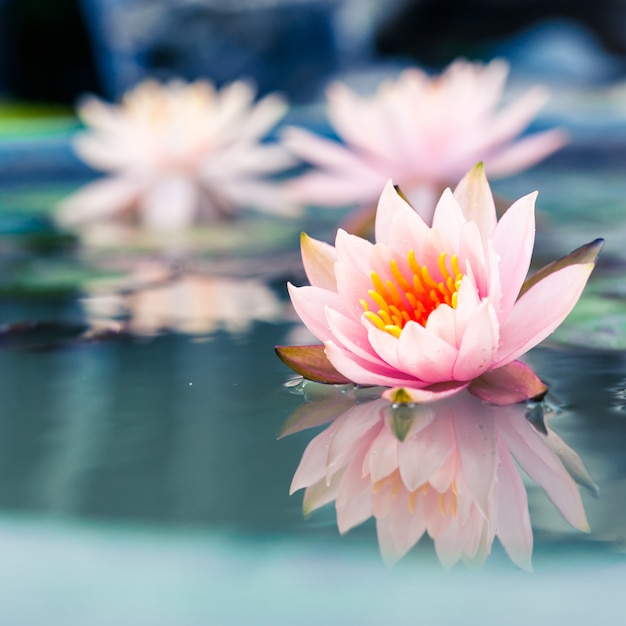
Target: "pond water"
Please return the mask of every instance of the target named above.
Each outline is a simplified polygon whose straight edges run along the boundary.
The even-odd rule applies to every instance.
[[[192,279],[168,291],[137,290],[130,296],[96,281],[132,265],[154,273],[155,255],[133,244],[123,260],[114,252],[84,255],[51,228],[40,208],[72,184],[71,177],[20,186],[5,180],[1,229],[0,324],[49,321],[50,325],[4,327],[0,342],[0,624],[127,624],[135,626],[217,624],[447,624],[612,623],[626,613],[620,591],[626,576],[626,358],[626,310],[624,306],[624,183],[619,174],[625,153],[614,146],[594,170],[581,150],[567,150],[525,175],[495,185],[497,192],[512,198],[539,187],[542,227],[536,258],[548,261],[600,235],[608,244],[582,302],[563,329],[524,358],[549,386],[549,426],[581,457],[600,490],[580,488],[591,531],[585,534],[568,525],[540,488],[526,480],[534,537],[533,574],[518,570],[496,541],[485,566],[476,570],[458,564],[450,573],[441,568],[430,539],[424,539],[390,570],[380,557],[373,520],[340,536],[332,505],[303,517],[301,492],[289,496],[290,483],[306,446],[321,427],[277,439],[282,426],[304,400],[284,385],[292,376],[275,355],[272,346],[306,338],[290,309],[284,281],[303,281],[297,251],[299,225],[250,224],[242,231],[258,235],[251,251],[236,236],[219,252],[202,256],[193,266]],[[329,239],[334,216],[310,216],[309,233]],[[107,330],[92,341],[82,333],[94,323]],[[131,333],[120,332],[114,321],[129,320]]]

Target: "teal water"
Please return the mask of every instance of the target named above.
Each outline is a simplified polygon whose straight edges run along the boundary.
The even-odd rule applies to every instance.
[[[148,330],[143,299],[93,309],[95,280],[121,271],[106,255],[81,255],[81,247],[52,230],[41,207],[60,193],[49,185],[5,189],[0,220],[0,325],[24,321],[53,321],[47,328],[0,332],[0,624],[172,626],[251,624],[556,624],[616,623],[626,614],[621,589],[626,578],[626,320],[623,243],[624,207],[617,167],[591,170],[580,166],[580,154],[566,155],[494,188],[509,199],[540,188],[537,260],[547,261],[601,235],[608,243],[581,303],[563,328],[525,359],[549,386],[550,425],[582,458],[599,487],[599,497],[580,487],[591,530],[587,535],[570,528],[539,488],[526,482],[534,534],[533,574],[517,570],[496,541],[484,568],[476,571],[462,565],[444,572],[427,537],[390,570],[381,559],[372,520],[342,536],[338,530],[332,505],[303,518],[301,491],[289,497],[289,485],[305,447],[320,428],[277,439],[282,424],[304,401],[284,385],[292,375],[274,355],[273,346],[305,338],[290,309],[284,281],[303,282],[297,251],[299,226],[267,227],[254,250],[243,253],[241,238],[197,262],[211,284],[201,286],[201,301],[215,303],[199,313],[201,330],[176,317]],[[80,324],[144,319],[130,334],[112,332],[102,341],[85,341]],[[329,238],[331,216],[311,216],[305,228],[315,236]],[[212,282],[218,274],[245,286],[243,293],[219,300],[226,287]],[[230,300],[241,321],[231,327],[214,313],[228,311]],[[123,272],[146,253],[133,248],[124,260]],[[572,199],[559,192],[570,188],[576,182]],[[255,308],[246,304],[254,292]]]
[[[528,361],[550,385],[550,398],[557,410],[550,425],[581,455],[601,489],[598,499],[583,489],[583,499],[592,529],[589,535],[570,529],[539,489],[529,485],[529,500],[535,536],[534,574],[519,572],[497,545],[482,571],[472,571],[461,565],[446,574],[426,538],[391,570],[381,562],[372,521],[340,537],[331,506],[303,519],[300,493],[288,496],[289,482],[312,433],[306,431],[277,441],[276,435],[283,422],[303,400],[283,387],[289,374],[273,354],[272,345],[283,342],[293,324],[258,323],[237,337],[220,331],[202,340],[176,333],[149,339],[120,339],[103,343],[67,345],[43,350],[8,348],[0,351],[2,418],[0,422],[0,589],[2,623],[81,624],[253,624],[376,623],[393,618],[398,623],[454,624],[462,619],[470,623],[547,624],[566,613],[569,623],[579,624],[624,613],[618,589],[626,574],[624,531],[626,364],[620,353],[543,347],[532,352]]]

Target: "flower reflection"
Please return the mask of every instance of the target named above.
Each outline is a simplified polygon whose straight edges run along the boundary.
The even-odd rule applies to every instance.
[[[150,335],[163,331],[175,331],[188,334],[199,335],[221,330],[234,334],[247,332],[255,321],[275,322],[285,316],[284,307],[271,289],[262,283],[253,279],[241,279],[235,280],[189,272],[171,273],[164,265],[146,263],[136,269],[132,276],[119,283],[115,289],[105,285],[94,288],[83,300],[83,305],[92,323],[114,320],[125,320],[125,329],[135,335]]]
[[[437,197],[444,187],[455,183],[475,162],[484,161],[491,177],[510,175],[527,168],[564,145],[564,135],[557,130],[536,133],[520,140],[519,135],[530,123],[545,102],[546,94],[538,86],[500,110],[508,68],[505,62],[497,60],[485,65],[458,60],[439,76],[432,78],[418,68],[406,69],[396,80],[384,82],[372,97],[361,97],[341,83],[336,83],[327,90],[328,115],[333,128],[346,145],[320,137],[304,129],[290,128],[285,132],[284,143],[294,154],[318,168],[293,181],[292,192],[299,201],[328,206],[341,206],[357,202],[366,205],[374,204],[385,181],[390,178],[402,188],[408,199],[426,221],[430,221]]]
[[[331,424],[308,444],[291,485],[291,493],[305,487],[304,512],[308,513],[330,502],[335,501],[338,529],[344,533],[374,516],[381,553],[388,564],[400,558],[426,534],[433,538],[437,555],[446,568],[460,561],[482,563],[489,554],[496,535],[513,563],[530,570],[533,540],[526,491],[515,462],[541,487],[566,520],[576,529],[588,531],[588,525],[577,485],[566,469],[575,472],[579,481],[594,486],[579,456],[551,431],[542,435],[527,418],[525,405],[493,406],[464,392],[454,397],[425,405],[392,405],[382,398],[362,403],[354,403],[346,409],[346,395],[339,393],[325,401],[321,417],[329,422],[332,403],[338,409]],[[288,432],[315,425],[318,402],[304,405],[295,423],[291,419]]]
[[[86,98],[77,111],[88,129],[75,142],[77,153],[93,168],[109,173],[109,177],[89,184],[61,203],[58,215],[61,222],[70,225],[110,218],[127,218],[151,230],[166,231],[186,228],[196,221],[230,216],[240,207],[249,207],[280,214],[291,213],[295,208],[286,201],[279,185],[263,179],[293,165],[294,159],[280,145],[260,141],[285,114],[288,105],[275,93],[254,104],[255,89],[240,80],[218,90],[208,81],[159,83],[149,80],[128,91],[120,105],[109,105],[94,97]]]

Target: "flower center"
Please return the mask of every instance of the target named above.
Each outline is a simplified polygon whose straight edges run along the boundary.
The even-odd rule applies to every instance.
[[[377,272],[370,272],[373,288],[367,291],[378,310],[372,310],[367,300],[360,300],[366,318],[378,328],[398,338],[407,322],[414,321],[425,327],[429,316],[437,307],[444,304],[456,309],[458,291],[463,275],[459,268],[457,255],[452,256],[448,264],[445,251],[439,255],[436,275],[439,280],[434,279],[427,265],[420,266],[415,257],[414,251],[410,250],[407,257],[408,267],[413,276],[409,279],[403,274],[394,258],[390,263],[391,279],[383,280]]]

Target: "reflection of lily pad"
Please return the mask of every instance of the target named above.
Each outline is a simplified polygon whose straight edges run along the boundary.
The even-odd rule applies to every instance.
[[[66,248],[76,243],[76,237],[71,233],[57,229],[51,221],[45,217],[30,215],[25,215],[13,212],[1,212],[0,217],[0,253],[5,254],[21,249],[31,252],[36,251],[41,252]]]
[[[3,262],[4,270],[0,275],[0,294],[14,296],[54,296],[79,291],[87,284],[103,277],[103,272],[78,263],[72,259],[52,257],[40,257]]]
[[[0,347],[22,350],[46,350],[81,343],[103,341],[126,337],[123,326],[114,324],[95,326],[89,326],[84,324],[53,321],[40,321],[38,322],[18,322],[0,326]]]
[[[28,184],[27,187],[21,184],[14,187],[3,186],[0,190],[0,210],[23,214],[52,216],[56,204],[63,198],[67,196],[76,189],[76,184],[64,183],[48,183],[44,185]]]
[[[296,248],[303,225],[300,221],[285,219],[268,218],[261,216],[253,216],[231,221],[217,222],[200,226],[178,233],[154,233],[137,228],[133,228],[117,224],[94,224],[79,231],[85,247],[93,251],[109,253],[121,253],[126,255],[163,253],[167,256],[173,253],[178,256],[192,253],[198,256],[209,258],[235,253],[239,256],[250,257],[263,252]]]

